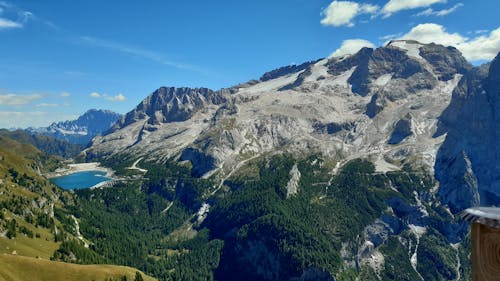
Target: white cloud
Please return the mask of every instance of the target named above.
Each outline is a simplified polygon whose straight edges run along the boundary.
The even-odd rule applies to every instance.
[[[90,97],[95,98],[103,98],[110,101],[119,101],[117,102],[125,101],[126,99],[126,98],[123,94],[119,93],[117,95],[113,96],[111,96],[105,93],[104,94],[100,94],[96,92],[93,92],[89,94]]]
[[[472,39],[458,45],[457,47],[464,55],[467,59],[472,61],[479,60],[491,60],[497,55],[500,50],[500,27],[488,33],[490,35],[482,35],[478,37]]]
[[[390,34],[383,36],[382,36],[378,38],[379,40],[388,41],[401,37],[404,34],[400,33],[393,33],[395,34]]]
[[[112,101],[120,101],[118,102],[125,101],[126,99],[126,97],[122,94],[120,93],[114,96],[106,96],[106,99]]]
[[[426,23],[424,24],[420,24],[411,29],[408,33],[402,36],[401,39],[411,39],[416,40],[422,43],[435,43],[455,47],[460,50],[466,59],[470,61],[486,60],[490,60],[494,58],[500,50],[500,27],[492,31],[488,34],[479,36],[472,38],[468,38],[458,33],[448,33],[444,27],[440,25],[432,23]]]
[[[50,103],[40,103],[35,106],[37,107],[58,107],[59,105],[60,104]]]
[[[67,92],[63,92],[63,94],[62,92],[60,96],[64,98],[71,96],[71,94]]]
[[[197,67],[190,65],[172,61],[165,58],[162,54],[149,50],[138,47],[103,39],[86,36],[81,36],[80,39],[82,43],[88,44],[95,47],[104,48],[111,50],[116,51],[134,56],[143,58],[161,64],[174,67],[180,69],[184,69],[197,71],[201,71]]]
[[[4,17],[0,17],[0,30],[5,29],[11,29],[22,28],[30,19],[34,17],[33,13],[19,9],[19,8],[9,3],[4,1],[0,1],[0,14],[5,14]],[[10,15],[8,16],[12,18],[15,13],[18,19],[10,19],[5,16]]]
[[[362,39],[351,39],[347,40],[344,40],[342,43],[340,48],[339,48],[330,55],[330,57],[341,57],[341,56],[349,54],[353,54],[357,52],[364,47],[374,48],[375,46],[374,44],[369,41]]]
[[[470,33],[481,34],[489,32],[489,30],[487,29],[484,29],[480,30],[476,30],[472,32],[468,32],[470,35]]]
[[[465,5],[461,3],[457,3],[452,7],[448,9],[436,10],[438,11],[436,11],[431,8],[429,8],[421,12],[416,14],[416,16],[445,16],[454,12],[459,8]]]
[[[38,127],[42,127],[47,126],[54,122],[61,121],[77,119],[78,115],[51,111],[52,112],[36,111],[32,112],[10,111],[0,111],[0,128],[17,128]]]
[[[24,26],[20,23],[13,21],[10,20],[5,18],[0,18],[0,30],[3,29],[7,29],[20,28]]]
[[[434,14],[436,12],[431,8],[429,8],[425,10],[416,14],[416,16],[430,16]]]
[[[394,13],[404,10],[419,8],[427,7],[437,3],[444,3],[447,1],[445,0],[391,0],[382,8],[382,12],[384,15],[384,17],[387,17]]]
[[[125,101],[126,99],[126,98],[123,94],[119,93],[117,95],[113,96],[111,96],[105,93],[104,94],[100,94],[96,92],[93,92],[89,94],[90,97],[95,98],[103,98],[110,101],[119,101],[117,102]]]
[[[19,17],[18,21],[22,23],[25,23],[30,19],[34,17],[33,13],[32,13],[28,11],[19,11],[18,13],[18,17]]]
[[[374,14],[378,12],[379,8],[378,6],[370,4],[359,4],[355,2],[347,1],[333,1],[321,14],[325,17],[321,20],[321,24],[325,26],[331,25],[336,27],[341,26],[346,26],[350,27],[354,26],[353,20],[357,15],[364,14]]]
[[[90,97],[95,98],[99,98],[102,96],[100,94],[96,92],[93,92],[89,94]]]
[[[447,32],[443,26],[437,24],[431,23],[423,23],[425,24],[420,24],[414,27],[407,33],[403,35],[401,39],[411,39],[416,40],[422,43],[432,43],[432,42],[445,45],[446,46],[455,46],[465,41],[465,38],[458,33],[451,34]]]
[[[380,7],[376,5],[368,4],[361,4],[359,12],[362,14],[373,14],[377,13],[380,9]]]
[[[357,14],[359,10],[359,4],[354,2],[344,1],[333,1],[324,12],[325,17],[321,20],[321,24],[325,25],[340,26],[344,25],[349,26],[355,26],[351,21]]]
[[[42,95],[38,94],[25,95],[13,94],[6,94],[4,95],[0,95],[0,105],[13,105],[15,106],[27,104],[34,101],[42,98]]]

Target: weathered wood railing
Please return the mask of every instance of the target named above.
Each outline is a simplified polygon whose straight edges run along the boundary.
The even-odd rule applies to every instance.
[[[463,212],[462,217],[471,223],[471,252],[473,281],[500,281],[500,208],[480,207],[467,209]]]

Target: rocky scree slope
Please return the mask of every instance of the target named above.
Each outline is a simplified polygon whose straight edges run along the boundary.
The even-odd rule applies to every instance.
[[[173,157],[180,161],[191,161],[193,176],[207,178],[213,175],[222,178],[232,172],[243,161],[269,153],[286,152],[298,155],[318,153],[339,162],[338,168],[351,159],[366,158],[375,164],[376,172],[398,171],[405,164],[420,168],[439,179],[441,187],[434,187],[455,213],[466,207],[487,201],[486,197],[496,194],[499,182],[495,157],[500,152],[490,153],[498,141],[495,128],[498,117],[498,64],[496,59],[490,66],[472,67],[456,49],[435,44],[423,44],[413,41],[394,41],[378,49],[363,48],[356,54],[320,60],[278,69],[265,74],[260,79],[217,91],[201,88],[159,88],[112,127],[108,134],[94,138],[91,147],[84,151],[88,159],[126,155],[131,158],[145,157],[145,161],[163,162]]]
[[[499,146],[500,142],[498,127],[500,119],[500,56],[497,56],[491,63],[471,70],[463,78],[453,92],[452,102],[440,118],[440,125],[436,135],[445,134],[446,138],[438,151],[435,169],[437,178],[441,184],[439,192],[444,202],[451,206],[452,211],[457,212],[472,205],[498,205],[500,201],[500,167],[498,160],[500,156]]]

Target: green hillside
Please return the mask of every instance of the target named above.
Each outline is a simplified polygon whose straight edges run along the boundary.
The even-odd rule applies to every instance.
[[[128,280],[133,281],[138,280],[151,281],[156,280],[133,268],[123,266],[105,265],[79,265],[34,258],[2,254],[0,257],[0,280],[11,281],[81,281],[86,281],[90,280],[101,281],[121,281]],[[135,276],[140,273],[141,278]]]
[[[24,130],[8,131],[10,130],[0,129],[0,136],[8,137],[18,142],[25,144],[30,144],[34,146],[41,151],[47,154],[61,156],[59,157],[69,158],[77,156],[80,152],[82,150],[83,146],[75,144],[72,144],[64,140],[57,139],[53,137],[44,135],[33,134],[29,133]]]
[[[466,261],[469,250],[466,244],[452,246],[448,239],[450,229],[456,228],[455,218],[440,205],[435,197],[429,195],[436,182],[427,173],[406,167],[400,171],[377,173],[373,163],[364,159],[356,159],[344,164],[335,175],[330,172],[337,163],[317,155],[299,158],[287,154],[269,155],[253,159],[222,181],[217,175],[207,179],[192,177],[191,166],[168,160],[165,164],[142,162],[141,167],[148,170],[145,176],[107,188],[76,190],[70,193],[53,186],[40,172],[60,163],[31,146],[0,136],[3,145],[0,149],[0,211],[0,232],[6,235],[0,238],[0,252],[10,265],[0,268],[0,276],[9,276],[7,280],[26,280],[22,268],[39,268],[46,278],[57,280],[63,275],[79,278],[122,278],[124,273],[130,281],[135,271],[108,271],[108,264],[132,266],[160,280],[300,280],[306,274],[316,280],[396,280],[441,280],[466,279],[470,277],[470,265]],[[382,261],[363,256],[367,248],[365,238],[378,244],[373,254],[384,257]],[[293,169],[300,171],[295,194],[289,194],[288,187]],[[60,263],[52,265],[51,261],[63,262],[71,272],[53,271]],[[109,160],[118,168],[130,163]],[[88,268],[66,264],[94,264]],[[23,259],[18,256],[26,256],[40,259]],[[467,235],[465,229],[456,235]],[[76,221],[82,236],[78,235]]]
[[[407,168],[398,172],[376,173],[373,163],[359,158],[345,164],[335,176],[330,173],[335,163],[317,156],[300,159],[285,154],[257,158],[249,162],[225,181],[220,190],[214,195],[210,195],[219,182],[212,179],[192,178],[189,166],[168,162],[164,165],[142,162],[141,167],[148,169],[145,181],[119,185],[101,190],[76,190],[77,200],[70,210],[79,218],[82,234],[94,243],[94,250],[113,263],[132,265],[162,280],[296,280],[306,272],[316,280],[329,280],[333,276],[338,280],[418,280],[422,276],[433,276],[432,280],[452,280],[458,276],[457,263],[462,278],[470,278],[470,266],[465,258],[469,250],[466,244],[454,249],[445,236],[448,226],[453,227],[455,219],[431,197],[423,203],[417,198],[429,194],[435,183],[427,174]],[[378,247],[376,252],[387,257],[378,268],[369,264],[371,258],[362,256],[364,247],[362,237],[373,235]],[[297,194],[288,197],[286,187],[290,179],[290,172],[295,164],[301,173]],[[421,234],[410,228],[405,230],[402,223],[416,220],[427,226]],[[369,227],[385,227],[381,220],[394,224],[398,232],[381,229],[369,235]],[[202,205],[209,203],[210,211],[201,218],[198,212]],[[418,252],[418,266],[413,268],[412,255]],[[425,210],[429,216],[422,217],[419,210]],[[431,266],[439,261],[439,267]]]
[[[132,268],[107,265],[102,265],[106,260],[90,249],[84,248],[85,239],[76,237],[75,222],[67,211],[68,206],[74,204],[73,195],[55,186],[48,180],[41,175],[42,171],[49,171],[60,165],[59,160],[40,151],[32,145],[15,141],[5,136],[0,135],[0,234],[0,280],[111,280],[134,280],[137,270]],[[59,262],[55,260],[77,263],[101,263],[98,265],[91,265],[85,266]],[[154,280],[143,275],[146,280]]]

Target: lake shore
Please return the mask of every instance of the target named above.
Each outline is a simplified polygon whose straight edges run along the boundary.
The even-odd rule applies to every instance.
[[[106,173],[106,177],[112,179],[114,178],[114,172],[112,169],[100,166],[100,162],[90,162],[88,163],[84,163],[68,164],[68,168],[59,168],[53,172],[45,174],[47,178],[54,178],[68,175],[74,173],[88,171],[99,171],[104,172]]]

